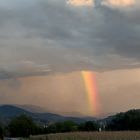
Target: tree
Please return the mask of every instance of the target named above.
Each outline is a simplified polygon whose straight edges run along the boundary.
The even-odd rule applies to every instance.
[[[0,139],[3,139],[4,131],[2,125],[0,125]]]
[[[70,121],[66,121],[64,122],[63,123],[63,132],[68,132],[77,131],[78,127],[77,126],[74,122]]]
[[[79,130],[78,129],[77,123],[76,125],[74,122],[70,121],[65,121],[63,122],[59,122],[52,124],[47,127],[47,131],[45,132],[50,133],[54,133],[67,132],[71,132]]]
[[[55,124],[52,124],[48,126],[46,130],[47,133],[57,133],[57,129]]]
[[[110,130],[140,130],[140,110],[131,110],[129,111],[124,113],[120,113],[114,116],[110,123],[108,123],[107,129]]]
[[[21,116],[15,118],[11,120],[11,121],[8,126],[8,129],[10,133],[11,138],[12,137],[29,137],[30,134],[35,134],[37,131],[37,127],[35,123],[33,122],[32,118],[29,117],[25,115],[21,115]]]
[[[92,121],[88,121],[79,125],[79,130],[84,131],[97,131],[99,127],[99,126],[96,122]]]

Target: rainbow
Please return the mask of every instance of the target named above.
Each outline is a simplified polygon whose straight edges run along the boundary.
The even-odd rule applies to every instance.
[[[83,78],[86,91],[88,100],[89,112],[94,115],[95,115],[95,116],[99,114],[99,105],[98,98],[97,89],[96,82],[96,78],[94,73],[89,71],[81,71],[82,76]]]

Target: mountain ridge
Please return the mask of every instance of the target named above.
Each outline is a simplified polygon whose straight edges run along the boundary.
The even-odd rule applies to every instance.
[[[85,117],[85,118],[80,117],[64,116],[52,113],[45,112],[43,113],[37,113],[28,111],[22,108],[18,107],[15,105],[0,105],[0,119],[3,121],[11,120],[11,119],[20,115],[24,114],[33,118],[34,121],[42,123],[56,122],[67,121],[67,120],[69,121],[73,121],[77,123],[81,123],[86,121],[89,119]],[[95,120],[95,118],[92,119],[91,117],[90,120]]]

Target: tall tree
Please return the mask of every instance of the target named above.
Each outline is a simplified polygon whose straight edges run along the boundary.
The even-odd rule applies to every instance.
[[[11,138],[12,137],[29,137],[29,135],[34,134],[36,133],[37,127],[35,123],[33,122],[32,118],[29,117],[25,115],[20,115],[22,116],[17,117],[12,120],[11,121],[8,126],[8,129],[10,133]]]

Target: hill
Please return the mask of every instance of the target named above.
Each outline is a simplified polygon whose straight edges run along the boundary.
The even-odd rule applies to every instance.
[[[61,116],[61,115],[50,113],[46,112],[48,113],[39,113],[31,112],[19,107],[12,105],[1,105],[0,108],[0,120],[4,122],[8,122],[10,120],[14,117],[16,117],[22,114],[26,114],[28,116],[32,117],[34,121],[35,121],[39,123],[44,123],[46,124],[52,122],[60,122],[68,120],[71,121],[78,123],[81,123],[87,121],[88,118],[72,117]],[[91,121],[91,118],[90,119]],[[94,118],[93,119],[94,121]]]
[[[60,111],[56,110],[58,111],[54,110],[56,111],[52,110],[51,110],[45,107],[41,107],[36,105],[32,105],[28,104],[24,105],[19,105],[15,104],[14,106],[18,107],[30,112],[39,113],[50,112],[48,113],[58,114],[63,116],[67,116],[80,117],[85,117],[85,115],[79,112],[64,111]]]
[[[27,111],[34,113],[41,113],[48,112],[53,113],[51,111],[42,107],[34,105],[27,104],[25,105],[19,105],[15,104],[14,106],[19,107],[17,108],[21,108]],[[57,113],[56,112],[56,114],[57,114]]]

